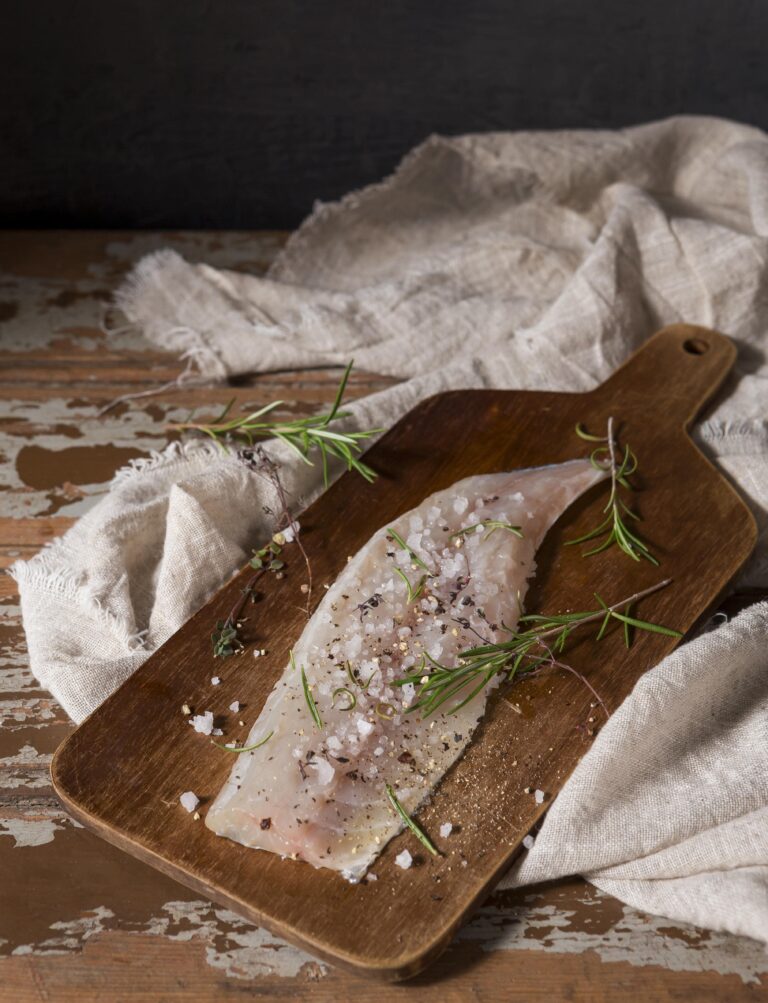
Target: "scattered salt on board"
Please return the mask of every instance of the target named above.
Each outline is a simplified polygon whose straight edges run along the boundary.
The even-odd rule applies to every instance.
[[[191,791],[187,791],[180,796],[179,800],[181,805],[190,813],[196,809],[200,802],[198,797]]]
[[[395,862],[397,866],[404,870],[411,867],[413,859],[409,851],[405,849],[395,857]]]
[[[453,828],[452,823],[446,822],[441,824],[439,832],[441,837],[446,838],[451,834]]]
[[[534,793],[535,801],[538,804],[542,804],[545,799],[545,792],[537,788]]]
[[[190,719],[190,723],[196,732],[207,735],[212,734],[214,718],[212,711],[207,711],[203,714],[194,716]]]

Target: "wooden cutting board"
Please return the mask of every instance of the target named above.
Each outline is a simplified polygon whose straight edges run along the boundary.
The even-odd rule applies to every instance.
[[[433,836],[447,819],[455,826],[442,857],[430,858],[407,832],[389,843],[374,868],[379,880],[352,886],[332,872],[246,848],[216,836],[179,806],[179,794],[191,789],[204,799],[203,812],[227,778],[233,758],[193,731],[180,711],[183,704],[220,713],[228,735],[242,735],[227,708],[236,698],[245,705],[238,716],[251,726],[306,621],[298,606],[303,563],[294,556],[283,581],[271,581],[258,605],[250,608],[246,653],[214,662],[210,644],[211,627],[231,609],[249,571],[231,581],[62,744],[51,767],[55,789],[73,815],[104,838],[205,895],[322,958],[367,975],[390,980],[412,976],[436,957],[516,856],[522,841],[590,745],[589,718],[599,727],[601,715],[583,684],[566,672],[518,683],[505,698],[495,698],[467,753],[448,774],[417,819]],[[677,324],[658,333],[602,386],[586,394],[461,389],[427,399],[401,420],[365,457],[381,476],[372,486],[347,473],[301,516],[303,540],[312,562],[317,597],[373,532],[433,492],[469,475],[554,463],[586,454],[587,446],[573,432],[578,420],[601,432],[612,414],[620,424],[621,438],[636,450],[643,489],[635,495],[644,535],[663,564],[636,563],[615,549],[588,559],[563,543],[598,524],[606,486],[597,486],[570,509],[549,534],[538,556],[538,573],[527,603],[529,612],[592,608],[595,590],[612,603],[670,576],[674,584],[640,603],[636,615],[685,631],[712,605],[751,552],[757,535],[753,518],[734,490],[692,443],[685,429],[725,379],[737,353],[730,340],[709,330]],[[628,651],[617,629],[597,645],[588,631],[573,639],[568,662],[587,677],[613,711],[640,677],[674,647],[672,638],[640,632]],[[418,858],[418,866],[402,872],[393,859],[406,846]],[[548,792],[540,806],[526,788]],[[253,646],[268,648],[268,656],[252,659]],[[209,680],[217,673],[223,682],[213,690]]]

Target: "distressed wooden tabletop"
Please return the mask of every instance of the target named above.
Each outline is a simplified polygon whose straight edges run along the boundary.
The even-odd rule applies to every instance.
[[[492,895],[437,964],[407,985],[368,987],[353,976],[332,970],[109,846],[74,823],[56,802],[47,773],[52,752],[72,728],[63,712],[30,675],[14,581],[4,575],[0,580],[0,969],[0,1000],[216,1000],[249,994],[263,998],[346,1000],[364,992],[378,1000],[526,1000],[620,1001],[655,1000],[736,1001],[768,998],[768,956],[757,942],[694,928],[640,913],[577,879]],[[114,287],[134,261],[148,251],[168,245],[193,260],[255,272],[263,271],[283,243],[284,234],[5,232],[0,235],[0,551],[3,566],[33,554],[97,501],[118,467],[165,445],[165,423],[182,418],[193,404],[237,398],[241,403],[263,403],[278,396],[292,402],[286,413],[308,414],[332,398],[339,373],[331,371],[271,374],[238,380],[236,387],[188,388],[120,404],[102,419],[97,410],[120,395],[158,387],[173,379],[183,367],[128,330],[106,336],[101,321]],[[351,394],[364,395],[393,381],[359,373],[352,378]]]

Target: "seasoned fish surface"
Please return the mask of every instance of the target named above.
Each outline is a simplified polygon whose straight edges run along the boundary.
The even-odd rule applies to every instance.
[[[293,649],[294,659],[274,688],[244,744],[253,745],[273,733],[261,748],[238,755],[230,776],[208,813],[205,822],[213,831],[248,846],[299,858],[359,880],[389,840],[403,828],[387,800],[385,784],[392,785],[403,807],[412,814],[466,748],[498,679],[493,680],[456,714],[449,711],[455,700],[426,718],[407,708],[417,699],[413,685],[392,685],[425,663],[424,655],[453,666],[460,651],[484,642],[501,641],[517,623],[528,582],[535,570],[535,553],[548,529],[572,501],[605,475],[584,459],[553,466],[470,477],[429,496],[417,507],[378,531],[348,564],[316,610]],[[303,667],[323,727],[314,721],[302,686]],[[393,530],[407,546],[406,551],[389,530]],[[521,538],[508,530],[520,526]]]

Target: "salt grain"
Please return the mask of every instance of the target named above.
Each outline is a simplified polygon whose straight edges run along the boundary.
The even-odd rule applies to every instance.
[[[405,849],[395,857],[395,864],[403,870],[409,869],[412,865],[413,859],[409,851]]]
[[[215,676],[211,678],[211,685],[216,686],[220,685],[221,681],[220,677],[216,676]]]
[[[535,841],[534,837],[530,835],[526,835],[523,840],[522,843],[525,849],[529,850],[533,848]]]
[[[179,800],[181,805],[185,808],[187,812],[191,813],[195,811],[201,800],[191,791],[187,791],[180,796]]]
[[[441,837],[446,838],[450,836],[454,826],[450,822],[446,822],[441,824],[439,832]]]
[[[194,716],[190,719],[190,723],[196,732],[206,735],[210,735],[213,730],[213,725],[214,717],[212,712],[207,711],[203,714]]]
[[[542,804],[545,799],[545,792],[537,788],[534,793],[535,801],[538,804]]]
[[[239,701],[235,700],[229,707],[230,711],[237,713],[240,709],[240,705]]]

